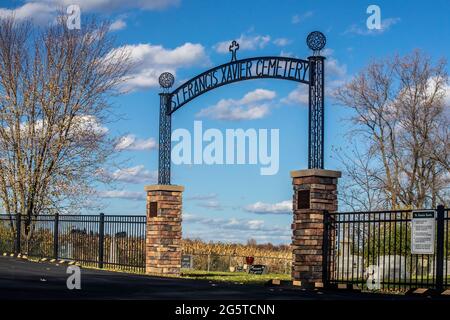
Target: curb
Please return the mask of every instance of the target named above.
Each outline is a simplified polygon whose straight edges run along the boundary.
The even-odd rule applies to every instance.
[[[62,259],[58,260],[53,258],[47,258],[43,257],[45,258],[39,258],[38,257],[37,262],[47,262],[64,265],[64,264],[69,265],[75,265],[80,266],[82,265],[78,262],[72,260],[68,260]],[[29,260],[27,255],[25,254],[17,254],[17,255],[13,253],[4,252],[3,251],[2,256],[7,257],[14,257],[20,259]]]
[[[11,257],[15,257],[19,259],[23,259],[28,260],[28,256],[24,254],[20,254],[20,253],[16,255],[17,254],[4,252],[3,251],[2,256],[7,257],[7,256]]]
[[[53,263],[58,265],[62,265],[66,264],[67,265],[75,265],[80,266],[82,265],[77,262],[72,260],[68,260],[62,259],[58,260],[54,258],[47,258],[43,257],[45,258],[41,258],[37,261],[42,262],[46,262]]]
[[[424,288],[413,288],[404,293],[406,294],[404,295],[413,296],[417,296],[426,297],[435,296],[450,297],[450,289],[446,289],[442,291],[437,291],[436,289]]]
[[[324,290],[325,288],[324,284],[322,282],[318,282],[307,284],[309,285],[304,286],[301,281],[297,280],[285,280],[273,279],[266,282],[267,287],[268,286],[277,286],[288,287],[292,287],[300,289],[320,290]]]

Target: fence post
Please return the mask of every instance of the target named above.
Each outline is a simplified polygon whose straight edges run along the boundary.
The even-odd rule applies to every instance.
[[[322,261],[322,278],[324,286],[324,287],[328,287],[328,280],[329,282],[328,275],[328,266],[329,242],[330,222],[328,209],[327,211],[325,209],[323,218],[324,220],[323,244]]]
[[[210,270],[210,254],[208,254],[207,259],[207,264],[208,262],[207,269],[208,273]]]
[[[104,248],[104,213],[100,213],[99,230],[99,247],[98,266],[99,268],[103,268]]]
[[[16,214],[16,233],[14,249],[14,253],[17,254],[21,253],[21,214],[19,213],[20,214]]]
[[[55,215],[54,224],[54,234],[53,245],[54,243],[53,250],[53,255],[54,259],[58,259],[59,239],[59,215],[58,211]]]
[[[444,270],[444,232],[445,214],[443,205],[437,205],[437,236],[436,259],[436,282],[435,287],[436,285],[436,290],[441,291],[443,290]]]

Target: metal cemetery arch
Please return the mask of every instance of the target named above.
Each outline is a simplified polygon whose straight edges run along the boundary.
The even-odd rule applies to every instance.
[[[272,56],[248,58],[237,61],[236,55],[239,45],[235,40],[229,47],[232,57],[230,62],[213,68],[204,72],[189,80],[173,91],[169,92],[174,83],[174,76],[167,72],[160,75],[159,82],[164,91],[160,95],[159,149],[158,185],[170,185],[171,139],[171,120],[172,114],[184,105],[199,96],[213,89],[232,83],[245,80],[269,78],[287,80],[303,83],[309,85],[309,118],[308,169],[323,169],[324,163],[324,57],[319,54],[325,45],[327,39],[320,31],[314,31],[307,36],[307,46],[313,51],[313,55],[306,60],[287,57],[276,57]]]

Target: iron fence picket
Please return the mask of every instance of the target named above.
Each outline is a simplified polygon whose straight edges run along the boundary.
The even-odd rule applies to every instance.
[[[12,229],[16,227],[16,216],[11,217],[6,215],[0,215],[0,252],[13,252],[17,253],[17,237]]]
[[[450,218],[449,209],[445,209],[444,212],[445,212],[444,219],[445,231],[444,231],[446,235],[445,244],[445,251],[444,249],[446,259],[445,260],[446,262],[444,266],[445,266],[445,271],[444,276],[445,274],[444,281],[444,286],[448,288],[449,286],[450,271],[449,268],[450,262],[449,258],[450,254],[450,249],[449,244],[450,246],[449,237],[449,228]]]
[[[445,230],[444,227],[445,219],[445,214],[444,207],[441,205],[437,207],[437,240],[436,251],[435,262],[433,267],[435,271],[436,283],[436,290],[443,290],[444,278],[444,234]]]

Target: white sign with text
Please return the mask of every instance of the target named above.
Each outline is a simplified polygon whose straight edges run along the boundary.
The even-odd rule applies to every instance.
[[[435,211],[431,210],[426,211],[422,210],[412,211],[412,220],[411,251],[412,254],[434,254],[435,238]]]

